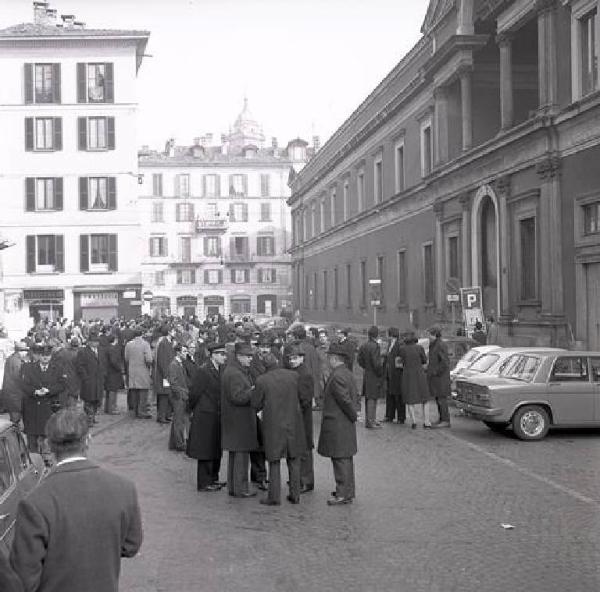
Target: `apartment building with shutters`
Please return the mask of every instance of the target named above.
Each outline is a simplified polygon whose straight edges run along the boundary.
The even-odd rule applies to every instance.
[[[286,201],[290,194],[288,184],[291,172],[300,170],[314,150],[305,140],[295,139],[282,150],[274,139],[267,148],[261,126],[250,113],[246,99],[244,107],[228,135],[222,135],[220,143],[214,143],[211,134],[196,138],[192,146],[176,146],[173,140],[167,141],[164,151],[152,151],[145,147],[139,153],[139,169],[143,176],[140,201],[145,249],[142,261],[143,288],[148,297],[147,312],[200,316],[213,315],[276,314],[292,306],[291,261],[288,251],[291,245],[291,230],[289,210]]]
[[[63,15],[58,23],[56,12],[43,2],[34,2],[34,21],[0,29],[0,74],[4,82],[0,87],[0,193],[2,200],[0,235],[15,245],[2,253],[1,309],[7,314],[25,311],[32,317],[107,318],[119,315],[132,316],[141,312],[140,221],[136,206],[138,186],[136,128],[136,77],[149,36],[145,31],[102,30],[87,28],[71,15]]]

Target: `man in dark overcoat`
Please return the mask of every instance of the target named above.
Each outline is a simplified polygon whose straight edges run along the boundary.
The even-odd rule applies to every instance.
[[[427,378],[430,393],[435,398],[439,415],[439,421],[433,424],[433,427],[440,428],[445,428],[450,427],[450,420],[448,402],[451,393],[450,364],[448,350],[446,343],[442,339],[442,333],[440,327],[436,326],[429,329],[430,341],[428,356]]]
[[[118,391],[124,388],[123,373],[124,373],[123,360],[123,353],[117,337],[114,333],[107,336],[108,341],[108,345],[103,349],[106,369],[104,380],[105,393],[104,406],[104,413],[114,415],[118,414],[117,405],[117,399]]]
[[[386,412],[384,421],[393,422],[396,417],[399,424],[404,424],[406,419],[406,411],[404,402],[402,396],[402,363],[400,357],[400,352],[399,329],[391,326],[388,330],[389,343],[388,350],[385,360],[385,367],[384,371],[386,384]]]
[[[167,375],[169,366],[175,355],[173,348],[175,336],[175,330],[166,325],[160,326],[160,337],[157,344],[154,360],[154,376],[153,383],[157,406],[157,423],[168,423],[172,411],[170,408],[169,399],[170,389]]]
[[[303,419],[304,431],[306,442],[306,448],[300,463],[300,474],[301,486],[300,493],[308,493],[314,489],[314,464],[313,451],[314,447],[313,424],[313,378],[306,369],[304,365],[304,355],[298,343],[292,342],[285,345],[283,353],[283,358],[284,366],[293,370],[298,374],[298,397]]]
[[[322,398],[320,389],[321,363],[316,349],[313,344],[311,339],[307,337],[306,329],[301,325],[292,328],[292,334],[294,338],[299,344],[304,356],[304,364],[306,369],[313,378],[313,396],[315,401],[318,401]]]
[[[97,422],[96,418],[96,414],[103,396],[105,368],[105,361],[99,347],[100,337],[97,328],[91,328],[88,333],[86,345],[78,350],[76,360],[76,368],[80,381],[80,396],[84,404],[84,410],[88,418],[90,426]]]
[[[22,401],[24,397],[22,379],[22,372],[23,366],[29,359],[29,346],[23,341],[15,342],[15,350],[7,359],[5,363],[3,380],[2,385],[2,398],[0,402],[0,408],[4,408],[9,414],[10,419],[14,424],[19,424],[22,418]]]
[[[66,346],[62,347],[53,354],[62,365],[66,376],[66,399],[63,406],[75,406],[79,398],[80,388],[80,381],[76,369],[76,358],[80,343],[78,337],[72,337]]]
[[[222,456],[221,429],[221,380],[222,368],[226,361],[226,351],[224,343],[212,343],[208,345],[209,357],[197,372],[191,385],[188,403],[188,407],[191,413],[190,429],[186,452],[189,457],[197,459],[197,490],[205,492],[219,491],[224,484],[218,480]]]
[[[353,456],[357,453],[356,422],[357,418],[356,403],[358,396],[353,375],[348,368],[345,361],[345,350],[336,343],[332,343],[328,350],[330,366],[332,370],[325,388],[322,419],[317,451],[322,456],[331,458],[336,486],[335,494],[327,501],[328,505],[338,505],[351,503],[355,496],[355,486]]]
[[[380,396],[383,376],[383,361],[380,346],[377,340],[379,334],[377,326],[371,326],[368,331],[368,341],[362,344],[359,350],[357,359],[359,364],[363,369],[363,373],[362,394],[365,398],[366,416],[365,427],[371,429],[377,429],[383,426],[376,418],[376,411],[377,401]]]
[[[351,332],[351,328],[347,327],[340,330],[339,333],[338,343],[344,349],[346,357],[346,364],[351,372],[353,370],[354,361],[356,353],[356,344],[354,340],[350,336]]]
[[[61,592],[117,592],[121,558],[134,556],[140,548],[142,540],[142,524],[135,485],[127,479],[104,470],[86,458],[89,439],[87,416],[73,408],[66,408],[51,416],[46,427],[50,446],[56,457],[56,467],[27,498],[20,501],[16,516],[14,539],[10,555],[11,565],[22,581],[26,591]]]
[[[66,381],[62,367],[57,361],[52,359],[52,348],[49,344],[39,343],[31,347],[34,361],[23,365],[23,376],[22,380],[24,397],[23,402],[23,414],[24,430],[26,434],[30,451],[41,454],[45,464],[51,467],[52,461],[45,433],[46,422],[54,412],[60,408],[60,400],[66,389]]]
[[[269,481],[267,497],[259,501],[262,505],[281,505],[281,486],[280,459],[286,458],[289,477],[289,493],[287,498],[290,503],[297,504],[300,499],[300,460],[305,451],[306,444],[298,394],[298,375],[293,370],[279,367],[277,357],[272,353],[262,358],[267,371],[256,379],[256,387],[252,395],[252,406],[262,412],[263,437],[265,456],[269,464]]]
[[[251,395],[254,388],[249,373],[249,368],[253,354],[252,346],[243,342],[237,342],[234,347],[233,356],[229,359],[222,376],[221,422],[222,428],[222,443],[223,449],[229,450],[227,483],[229,495],[237,497],[250,497],[256,495],[256,491],[250,491],[248,482],[249,464],[249,452],[258,449],[256,412],[251,406]]]
[[[177,342],[174,347],[174,351],[175,355],[169,366],[167,375],[170,391],[169,400],[173,409],[173,414],[168,445],[169,450],[184,451],[186,448],[186,435],[188,427],[187,409],[190,384],[183,365],[183,361],[188,353],[187,347]]]

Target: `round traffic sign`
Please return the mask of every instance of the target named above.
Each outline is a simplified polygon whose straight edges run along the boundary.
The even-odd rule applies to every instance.
[[[460,279],[455,277],[451,277],[446,280],[446,292],[450,294],[460,294],[461,283]]]

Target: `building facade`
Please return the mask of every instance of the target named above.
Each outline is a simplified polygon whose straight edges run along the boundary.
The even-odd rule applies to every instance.
[[[230,134],[222,136],[220,143],[213,143],[211,134],[195,139],[193,146],[175,146],[171,139],[161,153],[144,148],[140,153],[139,168],[143,176],[140,201],[145,251],[142,258],[142,273],[147,312],[203,317],[210,315],[278,314],[283,309],[291,309],[291,227],[289,210],[286,201],[290,194],[288,184],[291,170],[299,170],[305,163],[311,150],[304,140],[292,140],[285,149],[280,149],[274,139],[269,147],[264,147],[264,136],[260,125],[251,114],[246,100],[243,110],[237,118]]]
[[[597,0],[432,0],[417,44],[373,91],[295,179],[292,188],[294,301],[307,319],[369,323],[372,319],[368,279],[381,279],[382,293],[376,319],[383,324],[422,329],[437,321],[450,325],[452,311],[446,296],[458,287],[481,286],[485,315],[498,321],[499,343],[564,345],[577,340],[592,348],[600,348],[600,171],[596,165],[600,154],[600,96],[598,84],[599,25]]]
[[[119,315],[132,316],[141,312],[141,291],[139,221],[136,205],[138,186],[136,128],[136,77],[149,36],[148,31],[90,30],[67,14],[57,24],[56,13],[43,2],[34,2],[34,21],[0,30],[0,71],[3,83],[0,87],[0,193],[2,200],[0,235],[15,245],[2,252],[1,307],[5,314],[25,313],[32,317],[107,318]]]

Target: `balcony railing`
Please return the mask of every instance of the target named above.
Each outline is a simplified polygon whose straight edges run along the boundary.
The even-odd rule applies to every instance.
[[[254,263],[254,255],[248,251],[243,253],[231,253],[224,256],[223,259],[224,264],[231,265],[235,264],[248,263]]]
[[[195,222],[195,228],[197,233],[212,233],[216,232],[218,233],[225,232],[228,227],[228,220],[224,218],[198,218]]]

